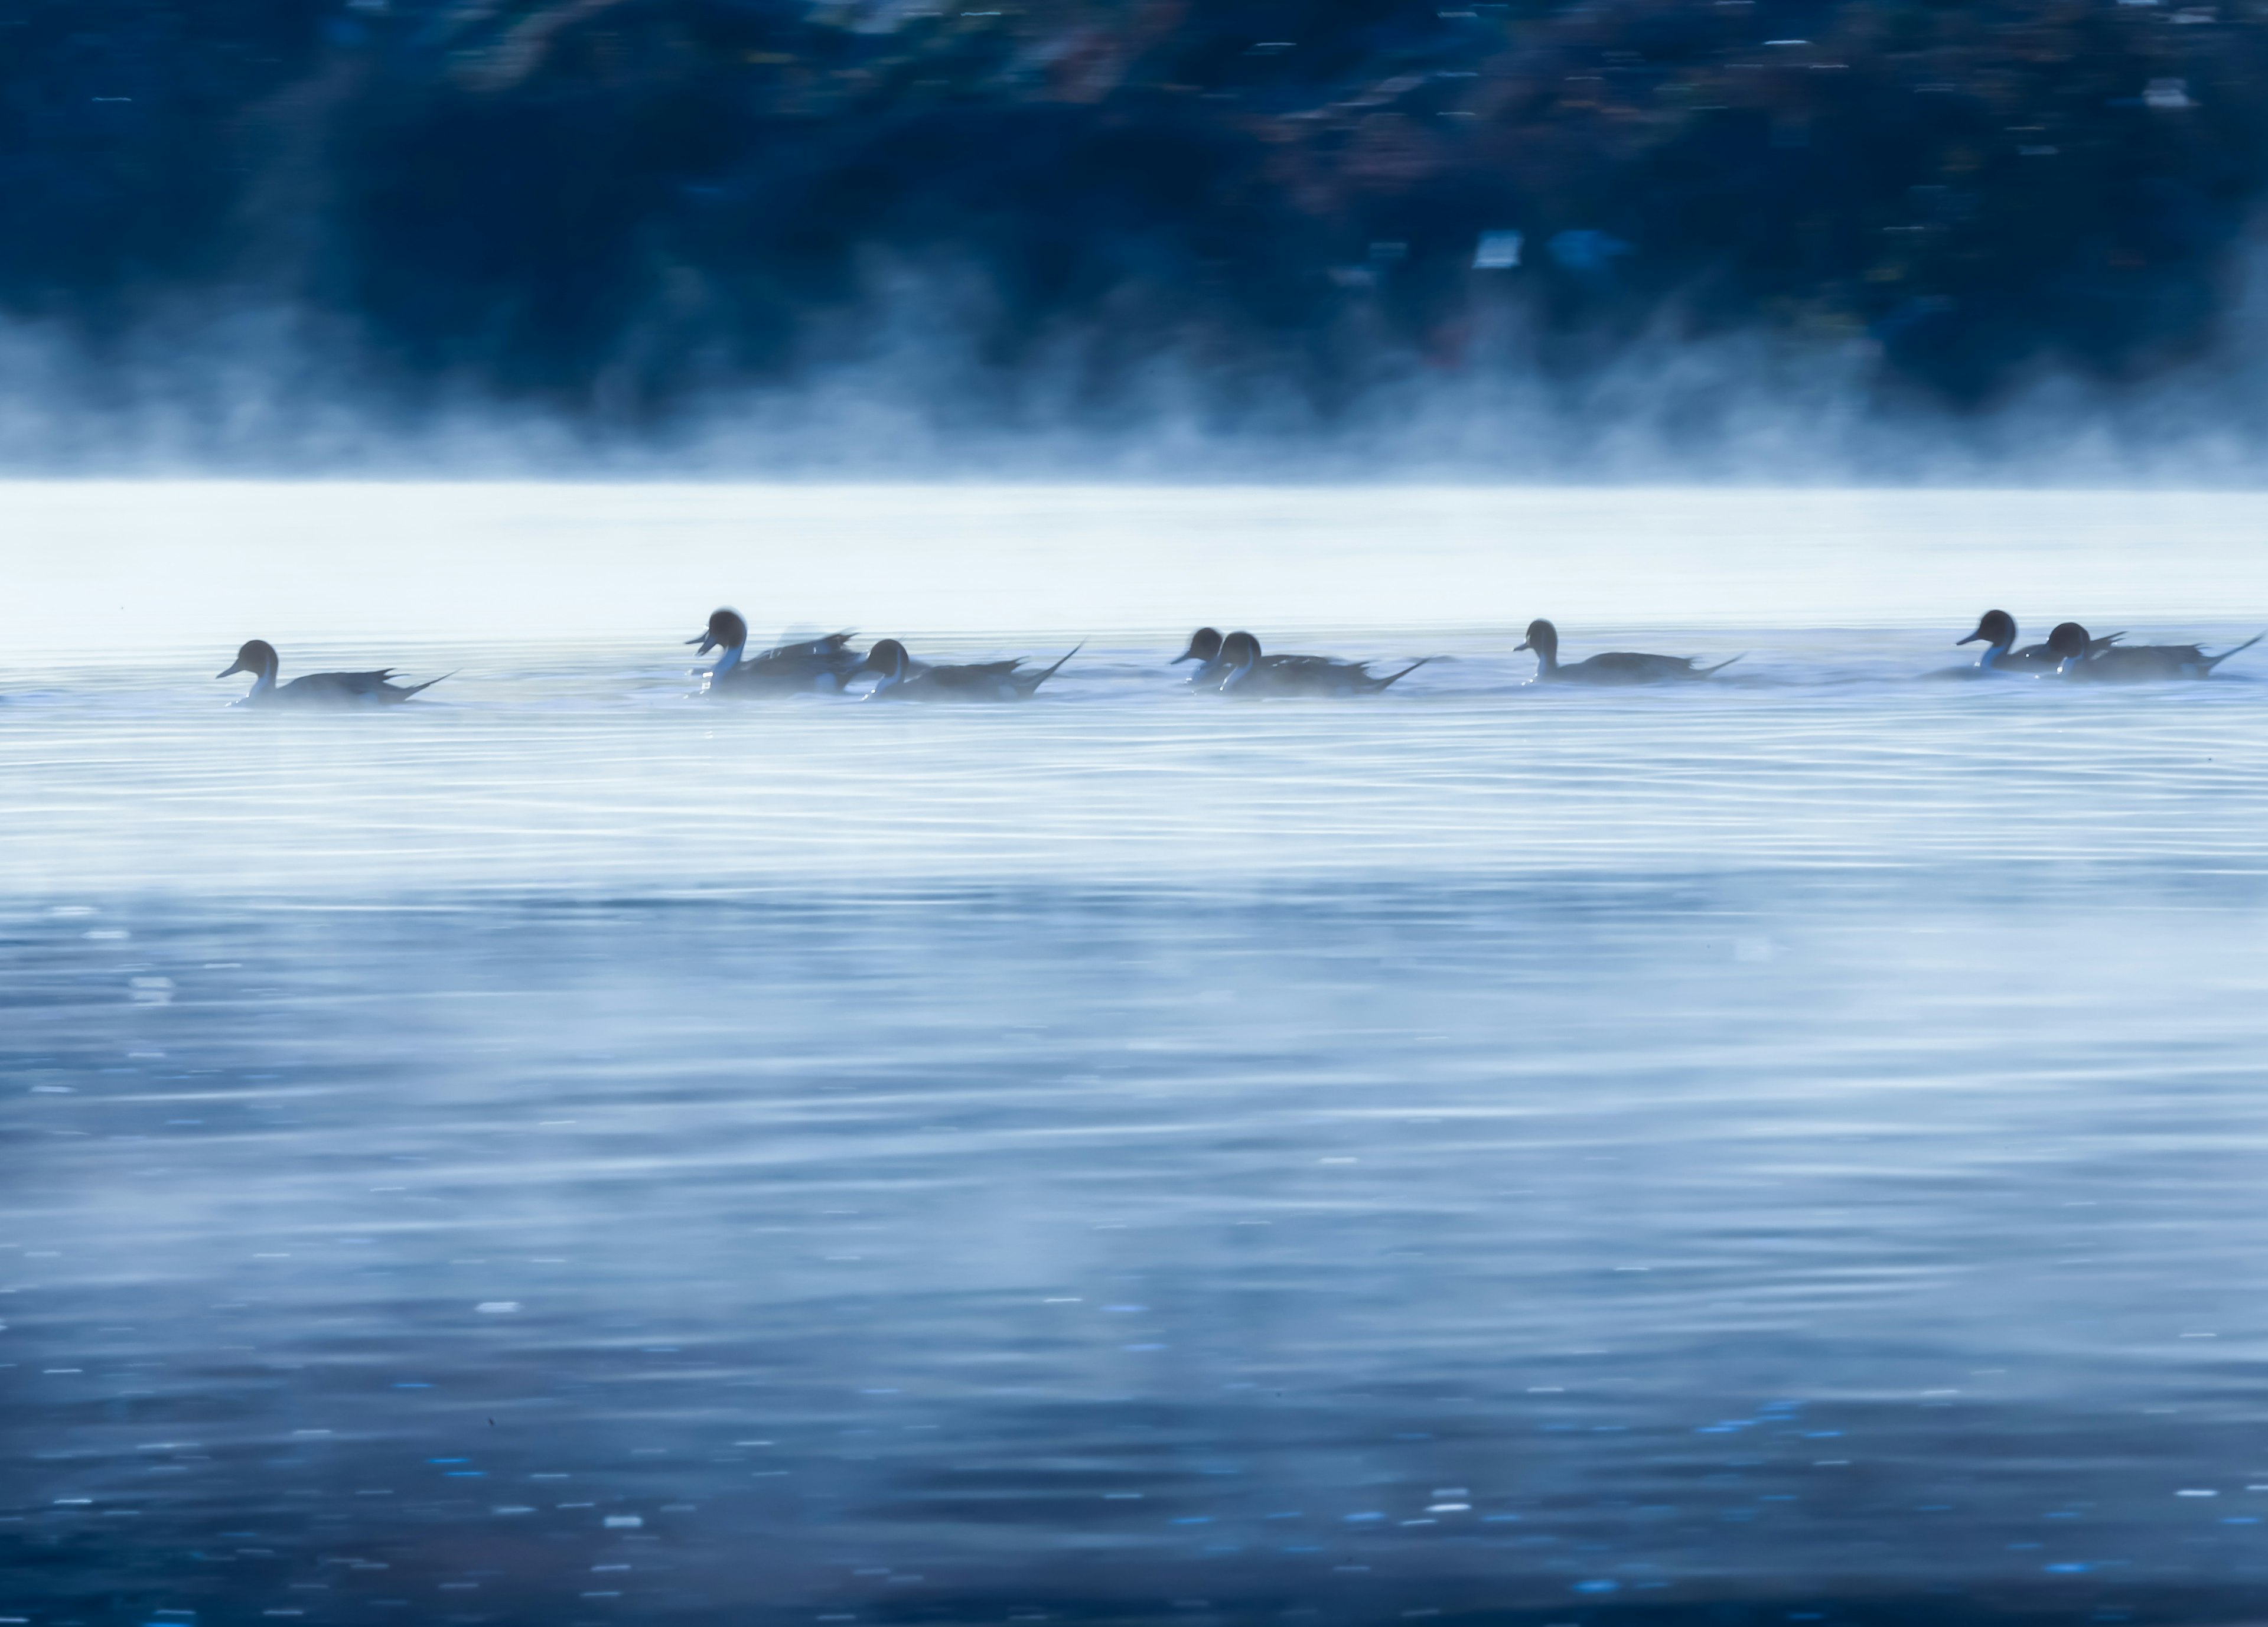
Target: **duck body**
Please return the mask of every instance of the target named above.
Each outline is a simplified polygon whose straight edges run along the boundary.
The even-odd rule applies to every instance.
[[[714,648],[721,652],[709,675],[706,694],[747,696],[810,692],[836,693],[864,667],[865,655],[848,648],[851,634],[842,632],[816,640],[779,645],[743,659],[747,636],[747,622],[728,607],[713,612],[703,635],[687,641],[704,655]]]
[[[1371,674],[1368,662],[1351,662],[1322,656],[1301,654],[1267,654],[1252,634],[1238,630],[1223,640],[1219,662],[1222,671],[1217,688],[1221,694],[1250,699],[1296,696],[1349,696],[1379,693],[1432,659],[1423,659],[1384,677]]]
[[[1973,666],[1949,670],[1948,676],[1976,678],[1996,676],[2045,676],[2056,673],[2063,661],[2046,641],[2014,649],[2018,630],[2013,616],[2002,610],[1988,610],[1980,618],[1976,630],[1956,642],[1956,646],[1982,641],[1987,645]],[[2114,647],[2124,637],[2124,632],[2088,638],[2088,650],[2091,655]]]
[[[1705,679],[1742,658],[1736,656],[1711,666],[1700,666],[1699,659],[1624,652],[1604,652],[1566,666],[1557,660],[1558,636],[1552,622],[1540,619],[1531,622],[1518,650],[1535,652],[1538,660],[1535,681],[1567,682],[1598,687],[1623,687]]]
[[[443,680],[437,679],[413,685],[393,684],[394,668],[353,673],[323,673],[306,674],[279,685],[280,658],[274,647],[264,640],[251,640],[241,646],[233,664],[215,676],[224,678],[240,673],[253,673],[256,681],[249,692],[234,704],[247,706],[367,706],[401,703]]]
[[[2067,681],[2101,682],[2201,680],[2210,677],[2217,666],[2268,636],[2259,635],[2218,654],[2208,654],[2196,644],[2117,646],[2100,649],[2080,624],[2068,622],[2055,628],[2049,646],[2058,657],[2058,674]]]
[[[880,674],[880,681],[866,697],[874,700],[959,703],[998,703],[1027,700],[1078,651],[1079,645],[1046,668],[1025,671],[1026,658],[969,664],[926,664],[913,662],[900,640],[886,639],[876,642],[859,670]]]
[[[1602,686],[1628,686],[1697,679],[1706,676],[1716,668],[1699,669],[1697,658],[1683,658],[1638,652],[1608,652],[1563,666],[1555,665],[1547,671],[1539,668],[1538,677],[1555,681]]]

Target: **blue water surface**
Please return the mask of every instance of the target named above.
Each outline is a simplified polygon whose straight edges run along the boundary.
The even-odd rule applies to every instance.
[[[467,669],[401,714],[291,718],[225,710],[204,670],[11,681],[0,755],[0,1614],[37,1623],[1335,1622],[2237,1621],[2266,1585],[2268,1073],[2260,1046],[2268,972],[2268,688],[2247,679],[2123,691],[1920,681],[1949,637],[1701,626],[1648,645],[1750,657],[1716,684],[1665,693],[1546,694],[1494,634],[1336,629],[1345,653],[1447,655],[1378,703],[1227,706],[1187,695],[1145,643],[1102,639],[1029,707],[954,711],[812,699],[741,709],[688,701],[681,652],[544,646],[412,650],[419,670]]]

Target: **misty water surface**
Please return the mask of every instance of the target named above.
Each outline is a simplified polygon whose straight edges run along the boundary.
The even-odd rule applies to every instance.
[[[1858,494],[1236,493],[15,488],[0,761],[0,1615],[38,1623],[1295,1621],[2240,1621],[2268,1584],[2264,1010],[2268,659],[2247,652],[2213,684],[2129,688],[1924,682],[1981,609],[2232,642],[2268,607],[2257,499]],[[1082,653],[1026,708],[694,703],[684,639],[722,601],[758,625],[855,625],[936,652]],[[1436,661],[1376,703],[1232,705],[1187,694],[1164,663],[1198,621],[1253,625],[1277,646]],[[257,635],[296,672],[388,660],[446,682],[399,713],[304,718],[233,710],[211,674]],[[1665,693],[1539,692],[1516,629],[1552,614],[1573,656],[1613,644],[1745,659],[1716,683]]]

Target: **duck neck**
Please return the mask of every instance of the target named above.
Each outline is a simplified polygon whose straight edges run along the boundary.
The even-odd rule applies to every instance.
[[[263,664],[257,675],[254,685],[244,698],[247,701],[255,701],[273,693],[276,688],[280,662],[272,658]]]
[[[1993,670],[2000,659],[2008,653],[2013,639],[1991,643],[1980,655],[1977,666],[1983,670]]]
[[[740,665],[745,645],[744,638],[722,648],[711,673],[711,681],[712,684],[721,681]]]
[[[1555,646],[1539,644],[1533,647],[1538,664],[1538,677],[1548,678],[1557,675],[1559,665]]]

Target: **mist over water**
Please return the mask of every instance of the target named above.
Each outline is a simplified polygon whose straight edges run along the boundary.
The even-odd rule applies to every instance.
[[[1737,647],[1743,630],[1906,629],[1931,635],[1891,670],[1957,664],[1974,653],[1952,645],[1988,604],[2014,608],[2029,640],[2065,616],[2168,637],[2251,631],[2268,609],[2259,561],[2260,498],[2197,492],[1615,490],[1383,486],[1322,489],[1258,486],[191,482],[18,482],[0,486],[10,526],[11,593],[0,606],[0,635],[44,682],[71,694],[91,671],[122,666],[163,703],[203,710],[211,671],[247,637],[277,643],[289,672],[423,659],[478,681],[491,649],[567,644],[541,659],[636,667],[666,697],[695,659],[681,645],[718,602],[738,606],[760,641],[794,624],[885,637],[1022,641],[1003,653],[1036,653],[1087,637],[1175,644],[1199,621],[1249,625],[1277,649],[1306,637],[1410,637],[1423,654],[1442,629],[1489,641],[1507,681],[1530,674],[1530,658],[1508,653],[1531,617],[1550,615],[1575,647],[1598,648],[1615,629],[1704,628]],[[1794,655],[1794,676],[1844,676],[1831,647],[1827,667]],[[199,677],[180,696],[174,673]]]
[[[2268,764],[2252,652],[2204,685],[1926,682],[1985,607],[2220,646],[2268,615],[2256,498],[2191,494],[29,484],[0,490],[11,579],[0,637],[0,1612],[37,1622],[1396,1621],[2235,1622],[2263,1587],[2260,1009]],[[852,625],[927,655],[1079,654],[1025,707],[697,703],[683,642],[720,601],[771,629]],[[1164,664],[1201,620],[1290,648],[1430,664],[1373,703],[1221,703]],[[441,685],[385,715],[238,711],[212,673],[257,636],[295,673],[390,663]],[[1632,693],[1535,689],[1517,629],[1552,615],[1572,656],[1618,646],[1743,659],[1710,684]]]
[[[2241,8],[2149,5],[1747,4],[1483,6],[1226,4],[1181,11],[1034,4],[1001,11],[767,0],[156,7],[96,0],[14,17],[0,117],[0,466],[27,473],[539,474],[1023,477],[2250,483],[2262,440],[2258,218],[2268,182],[2268,31]]]
[[[468,369],[405,388],[371,366],[337,321],[284,305],[196,295],[93,350],[53,326],[0,318],[0,473],[26,477],[550,480],[563,473],[624,480],[1395,483],[1645,483],[1676,486],[2250,489],[2258,486],[2268,350],[2260,260],[2233,267],[2213,347],[2138,378],[2102,378],[2050,357],[2015,368],[1990,401],[1956,409],[1884,377],[1875,341],[1750,331],[1695,338],[1675,307],[1590,365],[1560,372],[1538,353],[1546,336],[1516,312],[1478,321],[1458,365],[1387,350],[1321,397],[1273,372],[1165,337],[1133,363],[1106,323],[1066,323],[1032,338],[1009,366],[985,353],[983,333],[1006,319],[980,284],[935,268],[887,269],[850,312],[814,319],[794,376],[759,382],[720,379],[657,402],[641,399],[631,357],[591,372],[567,404],[496,394]]]

